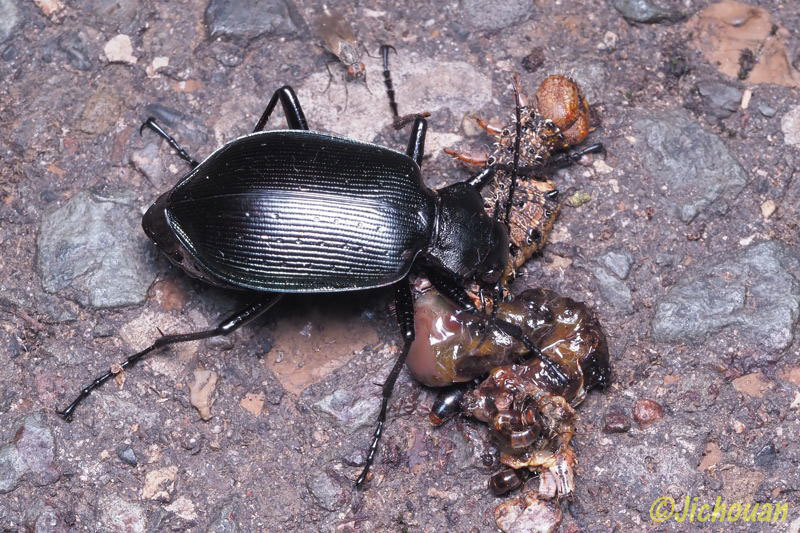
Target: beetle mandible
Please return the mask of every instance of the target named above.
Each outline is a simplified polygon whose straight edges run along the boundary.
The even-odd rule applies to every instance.
[[[160,336],[151,346],[127,358],[121,365],[92,381],[60,415],[69,421],[78,405],[98,387],[157,348],[175,343],[226,335],[267,311],[286,293],[327,293],[353,291],[394,285],[397,318],[404,345],[384,384],[377,423],[356,487],[363,487],[383,432],[389,398],[415,336],[413,301],[407,277],[412,270],[423,273],[443,295],[464,309],[477,312],[465,288],[466,283],[496,284],[509,264],[508,232],[504,225],[485,214],[480,192],[496,172],[491,165],[470,179],[433,191],[423,184],[420,166],[423,157],[427,122],[421,117],[416,118],[405,153],[376,145],[310,130],[299,101],[291,87],[285,85],[274,93],[253,132],[229,142],[198,163],[150,118],[143,124],[163,137],[192,168],[175,187],[158,197],[143,216],[143,229],[170,261],[190,275],[215,286],[254,292],[257,300],[210,330]],[[522,342],[547,365],[559,371],[514,324],[488,315],[484,320]],[[278,101],[285,112],[288,130],[263,131]]]

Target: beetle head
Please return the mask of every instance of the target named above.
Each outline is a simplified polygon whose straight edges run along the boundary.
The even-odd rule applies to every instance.
[[[194,277],[201,279],[208,280],[208,276],[204,275],[204,269],[195,261],[194,257],[179,240],[172,225],[171,226],[167,207],[171,190],[160,196],[150,207],[142,218],[142,226],[146,234],[169,259],[175,265]]]
[[[489,284],[497,283],[509,263],[509,247],[507,230],[503,224],[491,218],[485,213],[480,195],[474,187],[465,182],[460,182],[439,190],[440,204],[437,235],[428,251],[428,255],[436,266],[454,274],[465,281],[471,279]]]

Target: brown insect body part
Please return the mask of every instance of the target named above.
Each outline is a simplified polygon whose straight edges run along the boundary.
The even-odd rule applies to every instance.
[[[519,85],[519,79],[515,78],[517,102],[520,106],[520,138],[519,173],[508,225],[511,248],[511,269],[518,269],[544,245],[558,215],[560,207],[554,182],[531,171],[549,160],[555,152],[579,144],[589,133],[590,118],[588,105],[577,84],[565,76],[551,74],[541,83],[534,98],[535,106],[528,106],[529,101]],[[466,163],[481,166],[496,164],[499,168],[493,182],[483,192],[487,213],[493,213],[498,201],[502,204],[508,196],[516,136],[516,127],[513,122],[505,128],[492,125],[480,117],[475,117],[479,126],[496,140],[492,154],[473,154],[445,148],[446,153]]]
[[[511,468],[548,472],[555,482],[555,492],[562,497],[572,493],[575,458],[570,446],[575,424],[575,407],[582,402],[589,388],[607,385],[610,372],[606,339],[598,321],[585,305],[545,289],[528,289],[509,301],[498,303],[497,317],[520,327],[523,333],[568,377],[565,383],[538,359],[525,360],[528,354],[522,344],[485,323],[473,313],[460,310],[434,290],[426,291],[415,302],[416,339],[412,345],[407,364],[415,378],[430,386],[442,386],[465,381],[490,373],[488,377],[475,389],[466,393],[461,401],[462,411],[489,425],[501,452],[501,462]],[[495,490],[516,484],[510,475],[501,471],[490,485]]]

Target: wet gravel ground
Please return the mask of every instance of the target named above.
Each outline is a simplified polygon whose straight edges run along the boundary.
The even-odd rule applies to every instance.
[[[495,531],[493,509],[500,501],[485,486],[496,467],[483,425],[463,419],[435,429],[426,420],[435,393],[401,373],[369,491],[351,489],[370,436],[381,382],[398,351],[398,340],[386,290],[345,297],[293,298],[228,339],[190,343],[153,358],[91,396],[68,425],[53,413],[97,375],[164,332],[188,331],[212,325],[249,299],[192,281],[155,253],[138,224],[143,210],[186,171],[185,165],[152,132],[137,133],[142,120],[153,115],[199,159],[223,142],[250,131],[276,87],[294,85],[312,127],[402,149],[406,134],[392,131],[378,59],[365,56],[368,86],[342,81],[340,65],[330,65],[313,31],[320,4],[304,0],[185,0],[174,2],[118,0],[0,0],[0,480],[0,525],[4,531]],[[563,198],[581,198],[564,207],[547,248],[526,266],[514,290],[541,285],[590,304],[602,321],[611,347],[614,385],[590,394],[578,411],[576,496],[565,509],[561,531],[693,530],[701,524],[651,521],[650,505],[661,496],[705,502],[786,502],[789,516],[778,525],[737,522],[707,526],[727,531],[797,531],[800,526],[800,342],[796,333],[800,304],[800,255],[797,220],[800,201],[800,88],[723,75],[693,42],[692,19],[711,2],[634,0],[554,2],[464,0],[445,4],[377,2],[331,5],[346,15],[372,56],[383,42],[394,44],[393,71],[401,113],[431,111],[425,178],[432,188],[467,176],[440,148],[485,149],[489,142],[465,116],[475,112],[504,124],[512,111],[511,72],[519,72],[531,92],[548,73],[569,73],[584,87],[598,125],[588,140],[606,144],[606,155],[557,174]],[[800,3],[751,0],[767,11],[785,48],[785,75],[800,81]]]

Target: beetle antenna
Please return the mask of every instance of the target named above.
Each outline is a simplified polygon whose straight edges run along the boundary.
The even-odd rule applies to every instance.
[[[200,164],[194,159],[178,144],[176,140],[158,125],[153,117],[149,117],[140,127],[140,135],[142,135],[144,129],[146,128],[150,129],[167,141],[170,146],[176,151],[178,156],[189,164],[193,169]]]
[[[516,130],[514,144],[514,154],[509,186],[508,196],[506,200],[505,209],[505,221],[507,229],[510,233],[510,219],[514,193],[516,188],[516,181],[519,164],[521,135],[521,110],[523,106],[523,97],[519,88],[520,82],[519,74],[514,74],[513,81],[513,85],[515,97],[515,128]]]

